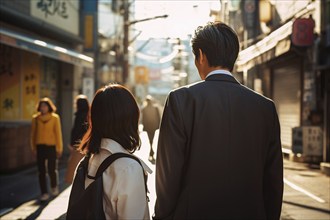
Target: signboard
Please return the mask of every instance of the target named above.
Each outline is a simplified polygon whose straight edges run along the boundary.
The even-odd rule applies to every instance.
[[[36,111],[36,106],[38,102],[40,91],[39,87],[40,77],[40,60],[39,56],[35,54],[22,51],[22,59],[21,61],[22,70],[22,101],[23,119],[25,119],[29,120]]]
[[[136,66],[135,69],[135,83],[138,84],[148,84],[149,82],[149,71],[147,67],[143,66]]]
[[[78,36],[79,34],[79,12],[80,8],[79,1],[75,0],[30,0],[30,10],[31,16],[38,18],[45,22],[53,25],[68,32]]]
[[[97,48],[98,30],[98,1],[94,0],[93,1],[89,0],[81,0],[82,8],[81,14],[82,16],[82,30],[84,41],[84,50],[89,52],[93,51]]]
[[[244,11],[243,11],[245,27],[248,28],[254,28],[256,23],[257,9],[258,6],[256,0],[246,0],[243,2],[244,6]]]
[[[94,47],[94,40],[93,29],[95,28],[94,25],[94,16],[92,15],[87,15],[85,16],[84,25],[85,29],[84,30],[84,34],[85,38],[84,45],[85,48],[90,49]]]
[[[311,18],[297,18],[293,24],[292,37],[292,43],[296,46],[303,46],[301,47],[308,46],[312,46],[314,41],[314,28],[315,24],[313,19]]]
[[[4,121],[5,120],[16,120],[20,119],[20,73],[19,75],[20,60],[16,58],[21,57],[18,50],[14,48],[0,44],[0,58],[1,56],[0,63],[0,120]]]

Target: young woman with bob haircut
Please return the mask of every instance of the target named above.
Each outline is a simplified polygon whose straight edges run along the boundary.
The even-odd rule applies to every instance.
[[[89,127],[81,142],[79,149],[85,153],[91,155],[88,167],[88,175],[95,176],[97,170],[102,161],[110,155],[116,153],[123,153],[132,154],[135,150],[139,149],[141,143],[138,130],[139,114],[139,109],[135,99],[131,93],[123,86],[116,84],[111,84],[98,90],[95,95],[91,105]],[[125,158],[116,159],[103,173],[103,186],[104,190],[103,201],[103,206],[106,219],[150,219],[149,211],[144,179],[144,172],[152,173],[149,167],[141,160],[142,167],[138,162],[130,158]],[[93,180],[86,177],[85,182],[86,189]]]
[[[45,97],[40,100],[37,106],[37,114],[33,115],[31,127],[31,145],[33,153],[37,156],[37,162],[39,177],[39,182],[41,191],[41,195],[40,200],[45,201],[49,199],[46,176],[46,167],[47,167],[50,180],[51,188],[51,192],[53,196],[57,196],[59,193],[58,181],[57,158],[61,157],[63,150],[62,136],[60,119],[59,115],[55,113],[56,107],[53,103],[49,98]]]

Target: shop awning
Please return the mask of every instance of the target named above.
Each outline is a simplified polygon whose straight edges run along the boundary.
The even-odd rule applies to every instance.
[[[267,36],[255,44],[245,49],[240,52],[236,63],[237,67],[237,71],[241,72],[242,71],[247,70],[258,64],[266,62],[288,51],[289,51],[291,43],[289,37],[291,35],[293,22],[290,21],[285,24],[276,30],[272,32]]]
[[[34,39],[30,37],[20,34],[1,28],[0,29],[0,42],[7,45],[26,50],[45,56],[65,62],[70,63],[75,65],[89,68],[93,68],[94,59],[93,58],[69,49],[49,43],[39,39]]]

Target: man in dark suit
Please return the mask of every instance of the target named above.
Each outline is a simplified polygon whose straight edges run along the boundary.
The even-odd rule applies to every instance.
[[[203,81],[174,90],[168,95],[161,123],[156,162],[156,189],[157,197],[153,219],[280,219],[283,191],[283,163],[281,147],[279,122],[275,106],[272,100],[262,96],[242,85],[233,77],[231,73],[239,51],[239,42],[236,33],[229,27],[222,23],[209,23],[205,26],[197,29],[192,40],[192,47],[195,58],[195,64]]]

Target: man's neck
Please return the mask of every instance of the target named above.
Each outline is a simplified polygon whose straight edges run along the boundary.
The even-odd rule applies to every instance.
[[[206,68],[204,75],[203,80],[205,79],[207,75],[213,71],[218,70],[224,70],[229,71],[229,69],[219,66],[215,67],[210,67]]]
[[[219,70],[224,70],[228,71],[230,70],[224,67],[218,66],[217,67],[213,67],[209,68],[212,70],[210,71]]]

